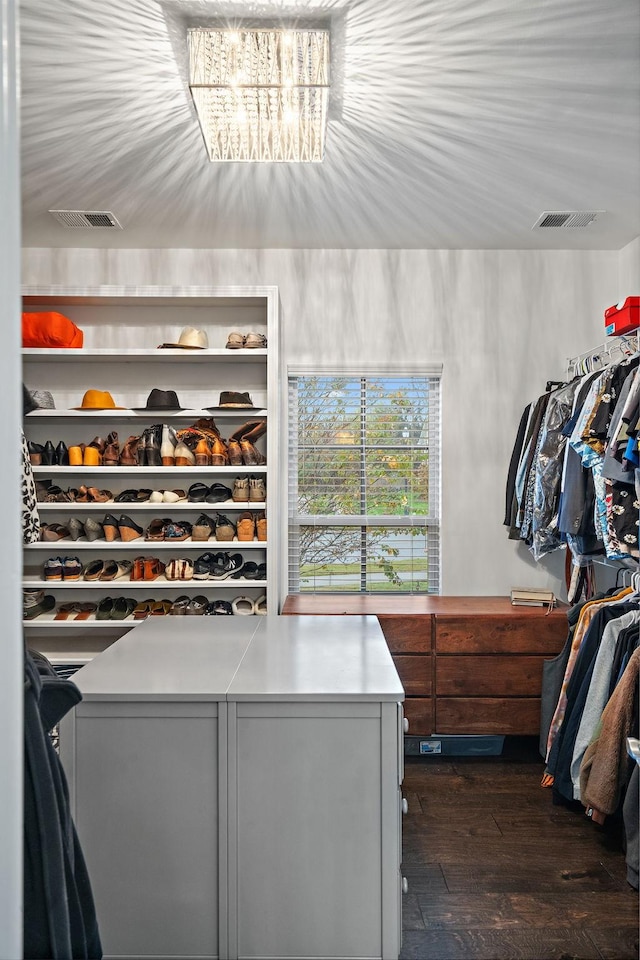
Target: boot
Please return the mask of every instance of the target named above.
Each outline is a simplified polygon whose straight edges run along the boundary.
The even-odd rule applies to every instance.
[[[137,436],[130,436],[125,443],[120,453],[119,461],[120,465],[129,467],[138,465],[137,451],[140,438]]]
[[[161,451],[160,449],[162,464],[164,466],[175,466],[175,448],[177,445],[177,437],[174,429],[167,424],[163,424],[162,428]]]
[[[145,449],[146,465],[157,467],[162,465],[161,448],[162,424],[152,426],[145,431],[146,436]]]
[[[217,436],[211,443],[211,466],[226,466],[229,462],[229,455],[226,445],[220,436]]]
[[[103,456],[103,464],[106,466],[118,466],[120,461],[120,451],[117,432],[111,432],[107,438],[105,450]]]

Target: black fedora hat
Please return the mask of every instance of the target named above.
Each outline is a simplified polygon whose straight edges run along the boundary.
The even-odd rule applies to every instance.
[[[179,410],[186,409],[182,407],[175,391],[171,390],[162,390],[154,387],[148,396],[146,406],[142,408],[132,408],[139,411],[160,411]]]

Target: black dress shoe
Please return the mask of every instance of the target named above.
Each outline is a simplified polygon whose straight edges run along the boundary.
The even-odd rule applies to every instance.
[[[48,440],[43,447],[41,463],[44,465],[56,465],[57,463],[56,451],[52,442]]]
[[[43,447],[42,445],[33,441],[29,440],[27,444],[30,461],[32,465],[39,465],[42,463]]]
[[[56,463],[61,466],[64,465],[69,465],[69,460],[68,449],[66,445],[63,441],[60,441],[55,449]]]

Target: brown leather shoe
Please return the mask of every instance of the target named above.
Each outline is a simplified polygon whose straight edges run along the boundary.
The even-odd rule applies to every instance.
[[[197,466],[209,466],[211,462],[212,451],[207,440],[203,437],[197,444],[194,451],[195,457],[195,462]]]
[[[108,466],[119,466],[120,449],[118,439],[118,434],[114,431],[108,435],[105,449],[103,455],[103,465]]]
[[[226,466],[229,462],[229,455],[226,444],[218,435],[211,443],[211,466]]]
[[[130,436],[125,443],[120,453],[119,460],[120,465],[125,466],[134,466],[138,465],[137,451],[140,438],[139,436]]]
[[[243,463],[247,466],[262,465],[266,463],[266,458],[254,445],[251,441],[243,438],[240,441]]]
[[[233,466],[240,466],[243,464],[241,447],[238,439],[229,438],[227,445],[229,461],[229,464]]]

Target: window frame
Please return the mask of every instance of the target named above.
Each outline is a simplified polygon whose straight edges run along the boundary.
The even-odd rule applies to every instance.
[[[440,593],[441,467],[442,445],[441,414],[442,406],[442,364],[425,364],[395,366],[362,364],[355,367],[337,364],[327,365],[319,364],[290,366],[287,371],[287,414],[288,418],[287,445],[288,480],[287,491],[288,593],[296,595],[313,595],[319,592],[314,590],[301,591],[298,558],[299,537],[294,532],[302,526],[360,527],[362,536],[366,537],[367,530],[377,527],[418,527],[426,530],[426,550],[428,561],[426,590],[391,590],[382,592],[366,590],[366,556],[364,544],[360,556],[360,587],[359,591],[332,589],[321,592],[325,595],[395,595],[399,596],[434,595]],[[419,379],[429,380],[428,434],[428,456],[429,515],[339,515],[329,514],[301,515],[297,513],[298,491],[298,438],[293,436],[299,422],[297,381],[307,377],[329,377],[365,380],[376,378]]]

